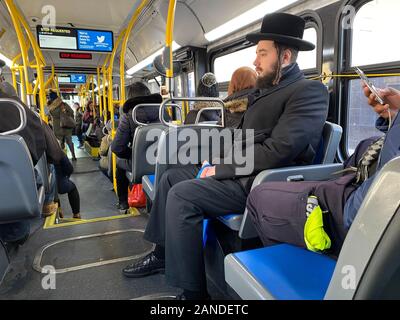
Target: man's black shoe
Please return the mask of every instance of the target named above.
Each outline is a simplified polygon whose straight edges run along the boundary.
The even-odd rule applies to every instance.
[[[160,259],[155,256],[154,252],[152,252],[135,263],[129,265],[123,269],[123,273],[126,277],[133,278],[142,277],[158,273],[164,272],[165,268],[165,260]]]
[[[178,295],[175,298],[175,300],[184,300],[201,301],[210,301],[211,299],[211,298],[207,293],[207,296],[202,298],[197,297],[195,298],[191,298],[186,296],[185,293],[182,293]]]

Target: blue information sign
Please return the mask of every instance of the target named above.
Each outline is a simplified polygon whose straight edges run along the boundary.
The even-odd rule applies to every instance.
[[[86,75],[82,74],[71,74],[70,77],[70,83],[79,84],[85,84],[86,82]]]
[[[110,52],[112,52],[113,48],[113,33],[109,31],[99,31],[87,30],[77,29],[78,46],[78,50],[87,51]]]

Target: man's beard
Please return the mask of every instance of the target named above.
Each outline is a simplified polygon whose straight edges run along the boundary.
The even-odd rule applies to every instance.
[[[279,70],[278,71],[279,67],[278,60],[273,67],[273,71],[267,75],[261,76],[258,77],[256,83],[256,88],[259,89],[268,89],[276,85],[275,83]]]

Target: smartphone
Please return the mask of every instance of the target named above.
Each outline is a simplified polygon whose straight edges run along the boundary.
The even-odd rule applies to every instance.
[[[383,105],[385,104],[384,101],[379,94],[378,91],[371,81],[369,79],[362,70],[357,67],[354,68],[356,72],[364,82],[366,85],[375,96],[376,97],[375,100],[381,104]]]

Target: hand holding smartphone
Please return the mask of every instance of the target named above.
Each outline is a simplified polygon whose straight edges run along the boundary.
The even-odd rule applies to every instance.
[[[354,68],[356,72],[364,82],[365,84],[369,89],[375,96],[375,100],[381,104],[383,105],[385,104],[383,98],[379,95],[378,91],[371,81],[369,79],[362,70],[357,67]]]

